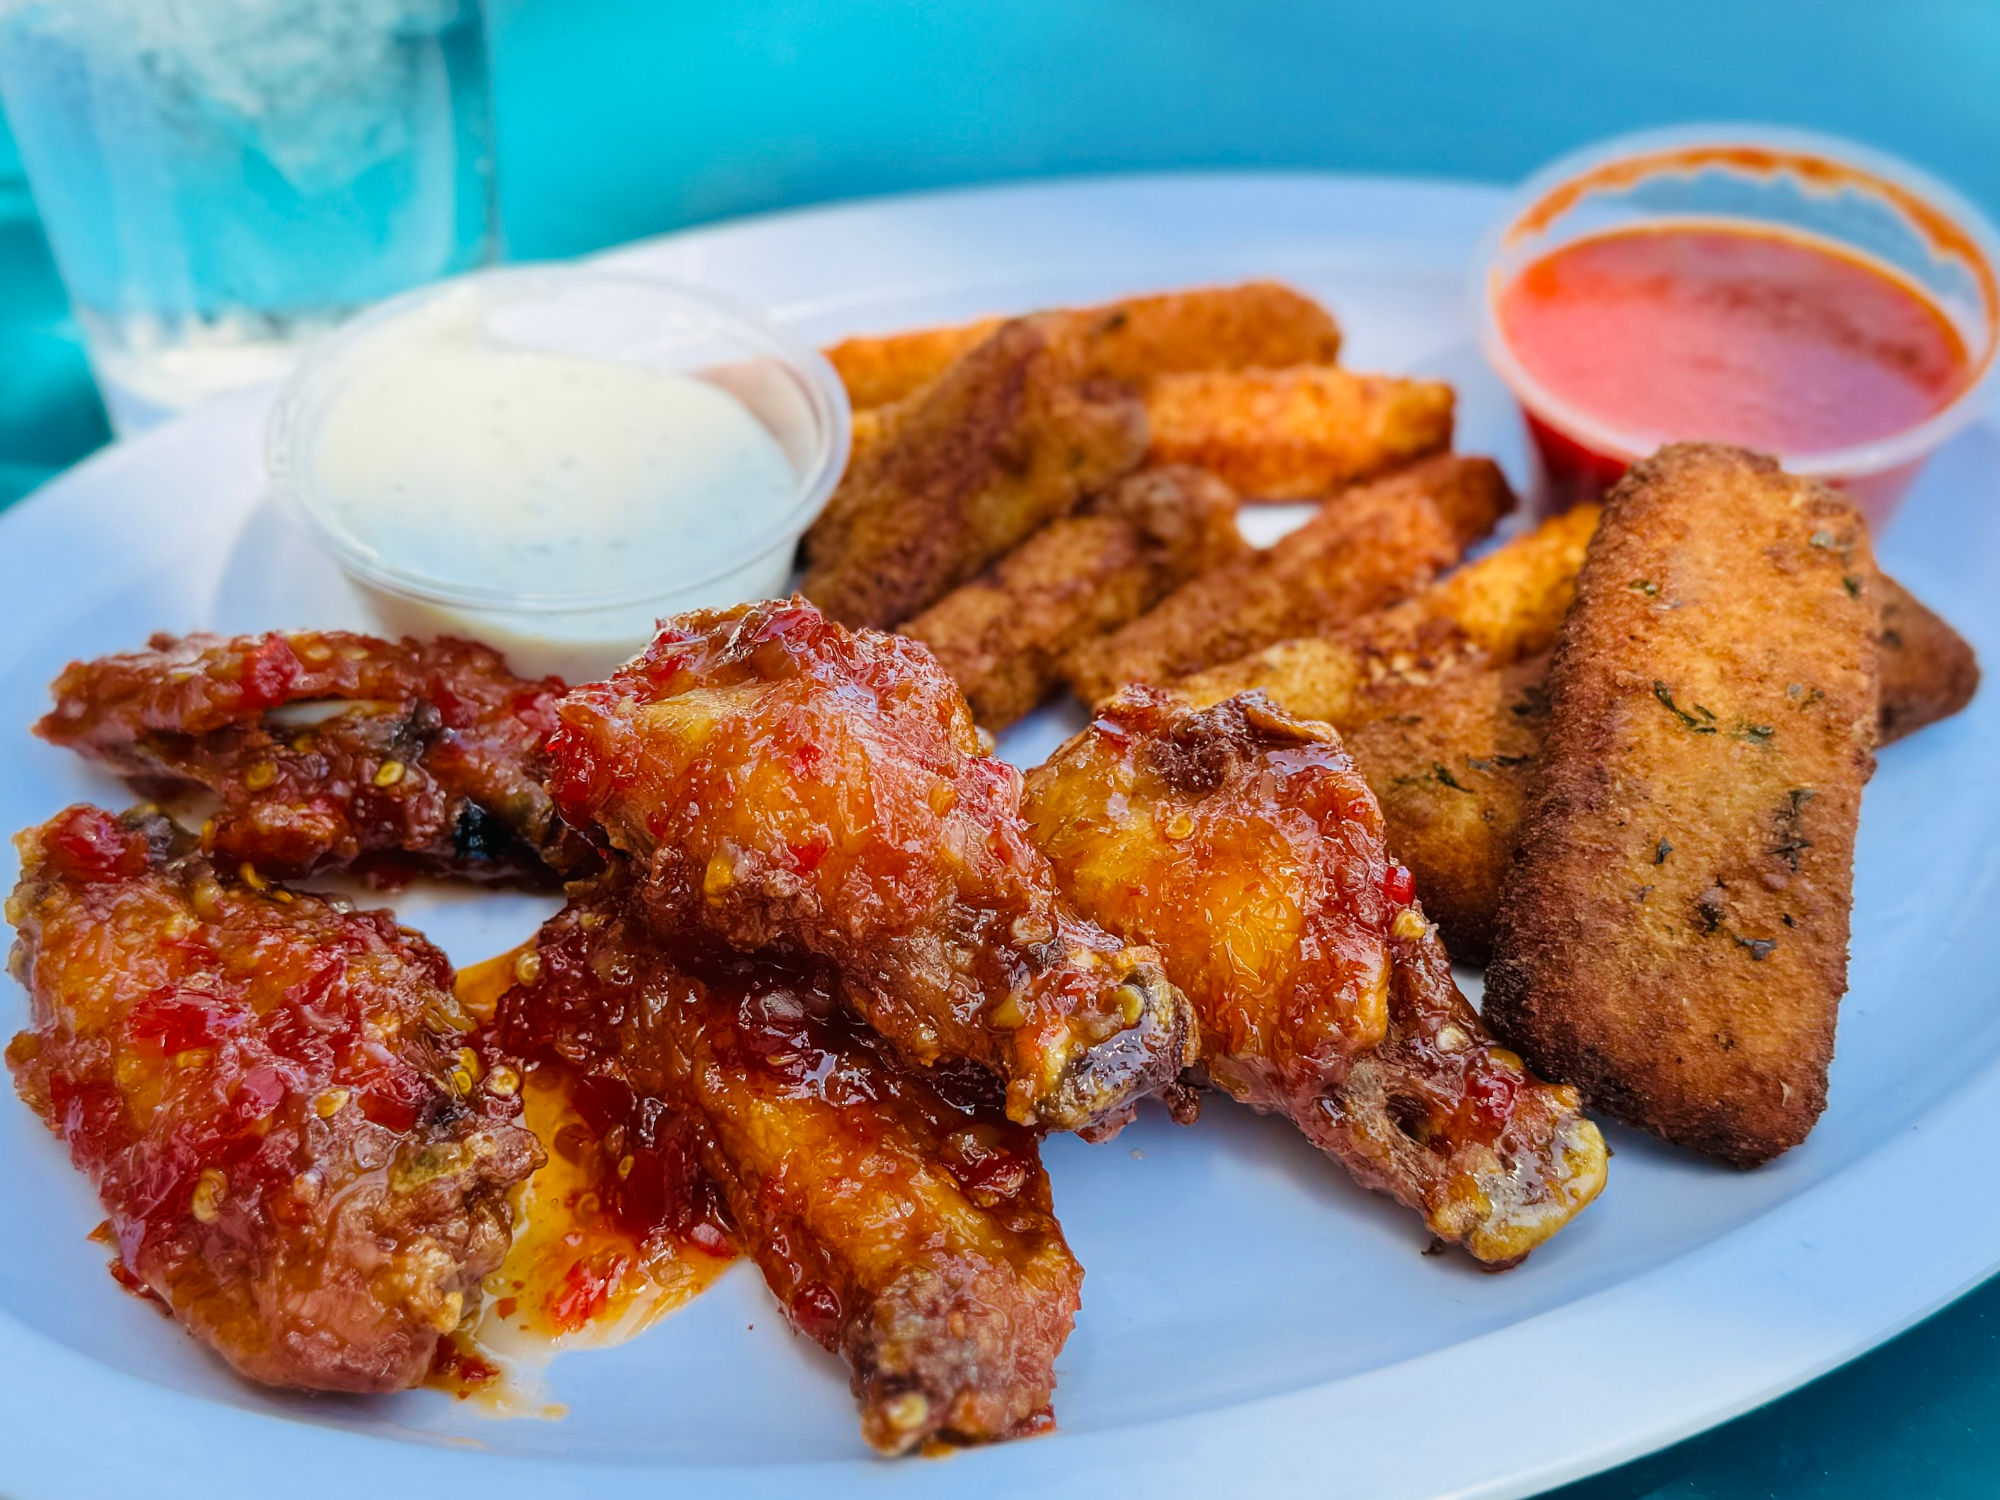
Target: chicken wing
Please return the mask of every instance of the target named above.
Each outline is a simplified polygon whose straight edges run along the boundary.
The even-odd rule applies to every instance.
[[[1059,318],[1045,315],[1007,322],[892,417],[880,434],[860,451],[805,540],[807,570],[802,589],[831,616],[849,625],[887,628],[925,609],[1091,493],[1137,465],[1145,450],[1144,408],[1130,392],[1086,374],[1084,345]]]
[[[928,646],[964,692],[979,723],[995,732],[1030,711],[1060,683],[1060,664],[1072,648],[1134,618],[1182,582],[1249,551],[1236,524],[1237,499],[1228,486],[1202,470],[1178,466],[1141,471],[1089,503],[1083,512],[1052,523],[988,571],[898,629]]]
[[[1207,468],[1251,500],[1287,500],[1317,497],[1450,448],[1455,394],[1444,382],[1358,373],[1329,364],[1243,370],[1203,370],[1160,376],[1146,395],[1150,463],[1184,463]]]
[[[478,1085],[460,1052],[470,1020],[458,1009],[444,956],[389,917],[220,875],[161,818],[73,807],[19,840],[24,874],[6,910],[18,933],[10,967],[33,997],[33,1024],[6,1049],[16,1087],[95,1183],[110,1218],[125,1279],[159,1297],[187,1328],[248,1378],[279,1385],[356,1392],[402,1390],[425,1376],[439,1340],[478,1306],[482,1278],[499,1264],[513,1228],[507,1193],[542,1161],[535,1140],[511,1120],[515,1105]]]
[[[1802,1141],[1822,1111],[1845,972],[1855,830],[1878,728],[1880,603],[1865,524],[1849,503],[1828,488],[1783,474],[1773,460],[1717,445],[1672,445],[1634,468],[1609,497],[1550,667],[1546,745],[1499,910],[1484,1014],[1541,1070],[1576,1084],[1608,1111],[1673,1141],[1747,1167]]]
[[[1202,1065],[1211,1080],[1241,1102],[1286,1116],[1366,1184],[1418,1209],[1434,1232],[1490,1264],[1510,1264],[1561,1227],[1594,1197],[1603,1179],[1605,1148],[1570,1089],[1541,1083],[1492,1042],[1453,984],[1434,931],[1413,904],[1409,872],[1390,862],[1375,801],[1330,728],[1287,716],[1255,694],[1196,711],[1159,690],[1132,686],[1101,705],[1091,726],[1028,776],[1024,808],[1066,894],[1115,933],[1154,946],[1197,1015]]]
[[[565,816],[646,865],[644,900],[663,932],[697,931],[738,951],[815,956],[835,966],[864,1018],[919,1066],[954,1058],[980,1063],[1005,1081],[1008,1115],[1020,1123],[1091,1131],[1121,1124],[1135,1100],[1172,1080],[1186,1062],[1190,1028],[1186,1005],[1148,950],[1125,945],[1062,902],[1019,814],[1019,773],[981,750],[966,702],[924,648],[901,637],[840,628],[797,599],[692,614],[667,622],[647,652],[604,682],[579,689],[559,703],[551,787]]]
[[[1081,330],[1090,342],[1085,373],[1139,387],[1165,372],[1333,363],[1340,348],[1340,331],[1333,317],[1315,301],[1276,282],[1252,282],[1230,287],[1199,289],[1134,298],[1057,315]],[[962,325],[846,340],[826,350],[858,413],[902,400],[936,380],[957,360],[990,337],[1003,320],[990,318]]]
[[[848,1360],[868,1442],[894,1453],[934,1440],[978,1443],[1034,1429],[1055,1384],[1053,1365],[1077,1311],[1082,1273],[1060,1233],[1034,1136],[987,1105],[959,1098],[898,1065],[880,1039],[844,1016],[825,978],[737,959],[689,970],[612,885],[584,894],[540,933],[527,982],[502,1001],[501,1036],[530,1036],[551,1059],[566,1059],[628,1091],[652,1135],[690,1125],[699,1160],[721,1192],[740,1237],[795,1329]]]
[[[205,850],[230,867],[247,863],[266,875],[297,876],[350,867],[385,874],[420,871],[483,879],[552,880],[586,852],[562,828],[542,784],[542,748],[562,682],[515,678],[497,653],[468,641],[393,642],[342,632],[274,632],[253,637],[154,636],[147,650],[70,665],[52,686],[56,706],[34,727],[41,737],[108,766],[158,797],[206,789],[222,802],[202,832]]]
[[[1172,593],[1154,609],[1107,636],[1090,641],[1072,653],[1066,671],[1071,685],[1082,701],[1093,704],[1130,680],[1159,685],[1292,636],[1329,630],[1411,593],[1457,562],[1467,546],[1487,534],[1515,502],[1498,468],[1488,460],[1444,455],[1372,484],[1351,488],[1330,499],[1314,518],[1267,549],[1206,573]]]

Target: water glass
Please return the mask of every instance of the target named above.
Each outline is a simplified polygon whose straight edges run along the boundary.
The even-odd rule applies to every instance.
[[[114,426],[129,433],[219,393],[281,376],[307,341],[360,307],[430,279],[488,262],[499,252],[486,51],[479,0],[0,0],[0,94]]]

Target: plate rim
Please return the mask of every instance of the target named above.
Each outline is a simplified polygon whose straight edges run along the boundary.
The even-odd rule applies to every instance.
[[[1907,1124],[1826,1178],[1671,1260],[1575,1300],[1424,1354],[1315,1385],[1166,1418],[994,1447],[941,1464],[892,1464],[861,1458],[750,1465],[569,1460],[402,1442],[185,1394],[94,1361],[0,1311],[0,1383],[14,1415],[15,1441],[0,1451],[0,1484],[18,1499],[123,1492],[142,1479],[164,1498],[268,1483],[272,1463],[339,1465],[348,1482],[480,1477],[535,1482],[550,1496],[660,1494],[678,1474],[699,1483],[725,1473],[742,1493],[787,1495],[809,1480],[829,1496],[891,1486],[904,1493],[975,1489],[1097,1492],[1105,1474],[1173,1492],[1252,1483],[1276,1495],[1326,1487],[1329,1461],[1357,1494],[1509,1500],[1596,1473],[1688,1437],[1789,1392],[1900,1334],[2000,1269],[2000,1204],[1955,1192],[1978,1157],[1951,1158],[1950,1142],[1986,1140],[2000,1121],[2000,1064],[1972,1073]],[[1279,170],[1110,173],[931,189],[781,210],[651,237],[590,258],[671,268],[716,249],[897,217],[994,211],[1038,200],[1065,205],[1117,193],[1296,193],[1328,196],[1332,210],[1388,201],[1471,218],[1502,201],[1503,189],[1462,179]],[[40,526],[71,491],[143,473],[178,442],[199,443],[261,417],[269,391],[241,394],[88,457],[0,515],[0,549]],[[1441,1443],[1412,1461],[1338,1443],[1341,1432],[1366,1433],[1418,1401],[1441,1413],[1477,1412],[1479,1443]],[[1560,1409],[1565,1430],[1610,1434],[1552,1452],[1528,1414]],[[106,1445],[74,1419],[80,1410],[117,1411],[123,1438]],[[1630,1371],[1634,1346],[1656,1360],[1644,1385],[1609,1377]],[[1577,1348],[1607,1340],[1621,1352],[1578,1361]],[[1546,1378],[1532,1387],[1508,1377],[1525,1368]],[[1838,1233],[1839,1254],[1810,1253]],[[1890,1201],[1905,1209],[1895,1216],[1868,1211]]]

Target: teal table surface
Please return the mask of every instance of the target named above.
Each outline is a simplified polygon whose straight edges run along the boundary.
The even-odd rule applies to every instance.
[[[684,0],[489,0],[504,214],[514,256],[562,256],[722,216],[881,192],[1057,173],[1180,167],[1314,167],[1513,180],[1560,151],[1613,132],[1693,118],[1774,120],[1854,136],[1925,164],[2000,217],[2000,4],[1993,0],[1681,0],[1670,7],[1587,0],[1409,0],[1382,6],[1330,0]],[[1874,1353],[1759,1411],[1660,1454],[1556,1493],[1560,1500],[1731,1500],[2000,1495],[2000,1282],[1992,1283]],[[0,506],[107,439],[106,428],[30,204],[0,132]]]

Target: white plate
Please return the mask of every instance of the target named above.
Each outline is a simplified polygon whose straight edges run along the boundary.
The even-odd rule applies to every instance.
[[[165,1319],[115,1288],[86,1233],[101,1215],[29,1111],[0,1099],[0,1490],[16,1500],[220,1496],[317,1487],[556,1496],[979,1494],[1520,1495],[1637,1455],[1765,1400],[1889,1337],[2000,1266],[2000,1197],[1983,1188],[2000,1126],[2000,926],[2000,783],[1990,765],[2000,706],[1990,691],[1963,716],[1884,752],[1862,825],[1852,977],[1829,1111],[1808,1144],[1764,1170],[1740,1175],[1615,1131],[1611,1183],[1599,1203],[1519,1270],[1490,1277],[1456,1256],[1427,1258],[1415,1216],[1359,1192],[1283,1125],[1219,1104],[1191,1131],[1152,1115],[1107,1147],[1058,1138],[1046,1150],[1064,1223],[1088,1274],[1081,1318],[1059,1365],[1058,1435],[933,1462],[873,1460],[860,1443],[842,1368],[785,1329],[753,1272],[740,1267],[685,1312],[623,1348],[563,1356],[548,1373],[566,1419],[496,1421],[431,1391],[372,1401],[276,1397],[236,1381]],[[1475,354],[1461,303],[1464,256],[1497,197],[1472,187],[1316,176],[1111,179],[933,196],[793,215],[661,239],[618,259],[763,299],[819,337],[1257,274],[1290,278],[1339,311],[1354,365],[1444,374],[1460,385],[1463,447],[1499,453],[1519,476],[1520,443],[1508,405]],[[150,631],[359,622],[334,572],[260,495],[260,399],[223,404],[89,461],[0,520],[0,732],[7,736],[0,825],[16,829],[82,796],[119,802],[120,790],[24,732],[66,659],[136,645]],[[2000,433],[1979,425],[1941,454],[1879,549],[1892,570],[2000,662]],[[462,962],[499,950],[546,909],[531,899],[412,894],[400,906]],[[1005,749],[1032,760],[1062,731],[1058,714],[1011,735]]]

